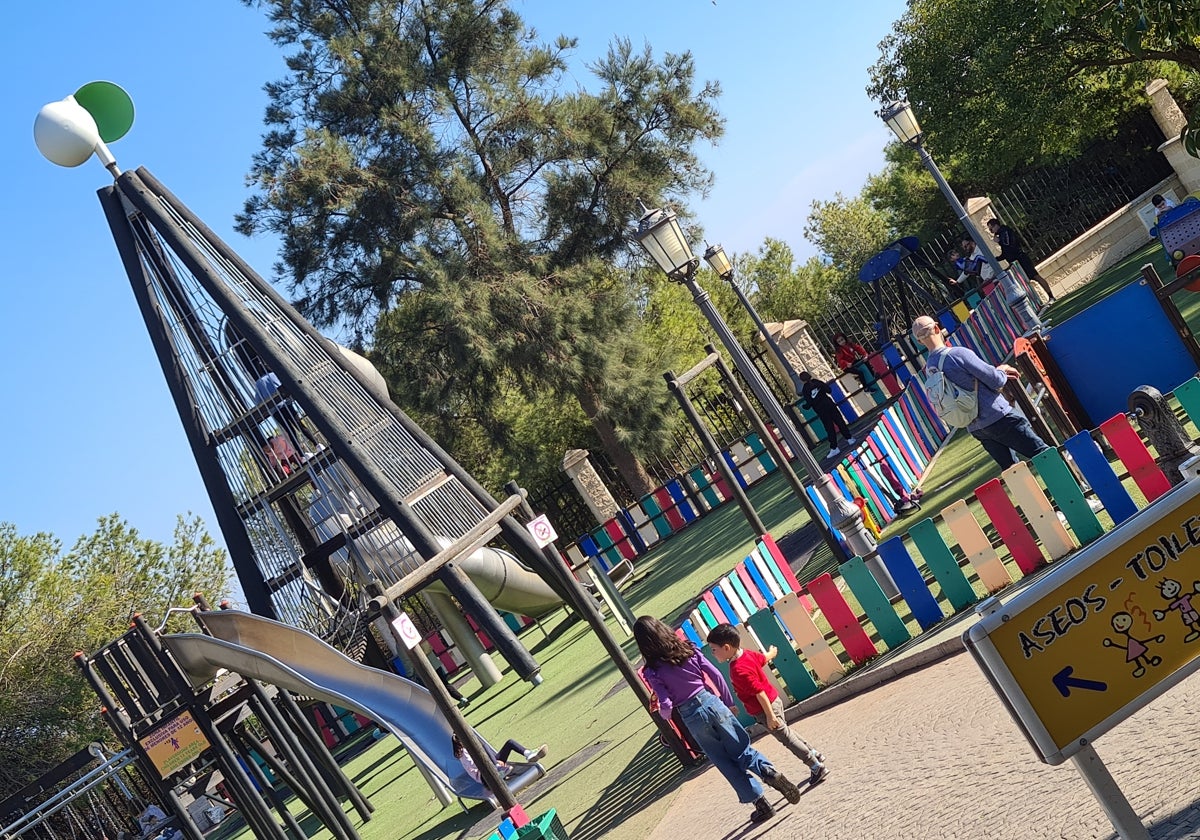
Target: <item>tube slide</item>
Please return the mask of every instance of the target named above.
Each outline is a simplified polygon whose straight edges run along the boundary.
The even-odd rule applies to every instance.
[[[200,618],[212,636],[197,634],[168,634],[161,639],[195,682],[207,682],[222,668],[304,695],[359,712],[386,728],[402,742],[444,806],[452,801],[451,792],[459,797],[495,801],[489,791],[469,776],[452,752],[450,727],[426,689],[406,679],[355,662],[306,631],[244,612],[230,610],[201,613]],[[527,783],[541,775],[521,774],[512,781]]]

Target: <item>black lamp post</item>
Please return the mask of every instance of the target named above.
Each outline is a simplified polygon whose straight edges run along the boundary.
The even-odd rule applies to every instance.
[[[1001,268],[990,247],[945,179],[928,151],[923,144],[923,132],[908,100],[900,100],[881,110],[879,115],[900,142],[916,150],[922,163],[933,178],[994,273],[1004,292],[1005,297],[1026,330],[1041,328],[1041,323],[1026,293],[1009,272]]]
[[[833,527],[842,533],[852,554],[867,557],[875,552],[877,543],[863,525],[860,511],[853,503],[842,496],[829,476],[821,470],[810,450],[781,405],[732,333],[709,296],[694,279],[700,261],[695,257],[674,212],[645,208],[634,237],[669,278],[686,286],[692,293],[693,299],[729,354],[734,364],[807,474],[829,512]],[[805,494],[804,500],[810,515],[839,560],[846,560],[845,553]]]
[[[725,253],[722,245],[708,245],[703,257],[713,271],[731,286],[740,303],[749,315],[771,350],[776,356],[790,380],[795,394],[800,396],[802,385],[798,374],[784,354],[782,349],[752,304],[734,279],[734,265]]]

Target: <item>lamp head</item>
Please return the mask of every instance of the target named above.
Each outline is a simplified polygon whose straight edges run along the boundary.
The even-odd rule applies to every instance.
[[[643,204],[644,213],[638,222],[634,238],[654,260],[659,267],[670,279],[680,282],[687,280],[693,275],[698,264],[674,211],[648,208]]]
[[[715,273],[724,280],[731,280],[734,272],[734,267],[731,261],[725,253],[721,244],[708,246],[703,256],[704,259]]]
[[[910,103],[906,100],[900,100],[880,110],[879,115],[901,142],[907,145],[915,147],[919,146],[923,138],[923,133],[912,109]]]

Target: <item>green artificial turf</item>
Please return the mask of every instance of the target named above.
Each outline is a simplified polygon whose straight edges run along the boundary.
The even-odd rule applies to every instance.
[[[530,815],[556,808],[572,840],[643,838],[660,822],[686,772],[658,742],[656,730],[585,623],[571,619],[560,609],[523,633],[522,638],[541,664],[544,683],[537,687],[521,682],[505,667],[503,682],[485,690],[472,680],[463,689],[473,700],[465,715],[494,744],[513,736],[527,745],[549,744],[548,776],[520,797]],[[637,561],[635,579],[623,592],[635,614],[650,613],[671,622],[685,614],[698,594],[750,551],[755,535],[736,505],[726,504]],[[377,806],[373,818],[364,824],[350,811],[364,840],[486,837],[500,817],[479,803],[465,813],[457,804],[442,808],[397,742],[389,735],[349,762],[344,769]],[[914,521],[934,515],[958,498],[967,500],[976,514],[981,513],[972,491],[1000,471],[973,438],[960,431],[943,448],[924,479],[923,510],[915,516],[890,523],[882,537],[903,534]],[[1153,260],[1166,281],[1172,277],[1160,248],[1152,244],[1053,305],[1048,316],[1060,323],[1140,275],[1140,265]],[[749,489],[748,496],[773,535],[779,540],[807,524],[807,513],[778,472]],[[807,559],[800,573],[802,582],[836,566],[831,552],[822,544]],[[1190,325],[1200,329],[1200,295],[1181,293],[1176,297]],[[329,836],[299,803],[293,803],[311,837]],[[902,601],[896,607],[914,637],[920,630]],[[632,659],[637,652],[610,619],[608,625]],[[1129,479],[1125,483],[1140,506],[1146,504]],[[861,614],[852,592],[844,593],[852,608]],[[979,581],[971,576],[977,595],[985,594]],[[818,627],[828,632],[828,624],[817,615]],[[865,628],[878,643],[878,636],[868,622]],[[1106,529],[1112,523],[1101,513]]]

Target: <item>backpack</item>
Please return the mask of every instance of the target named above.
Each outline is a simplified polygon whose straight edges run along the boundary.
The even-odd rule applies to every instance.
[[[931,353],[926,363],[924,385],[928,396],[936,414],[946,425],[957,428],[966,428],[978,415],[977,381],[971,390],[964,390],[953,383],[934,362],[935,354]]]

